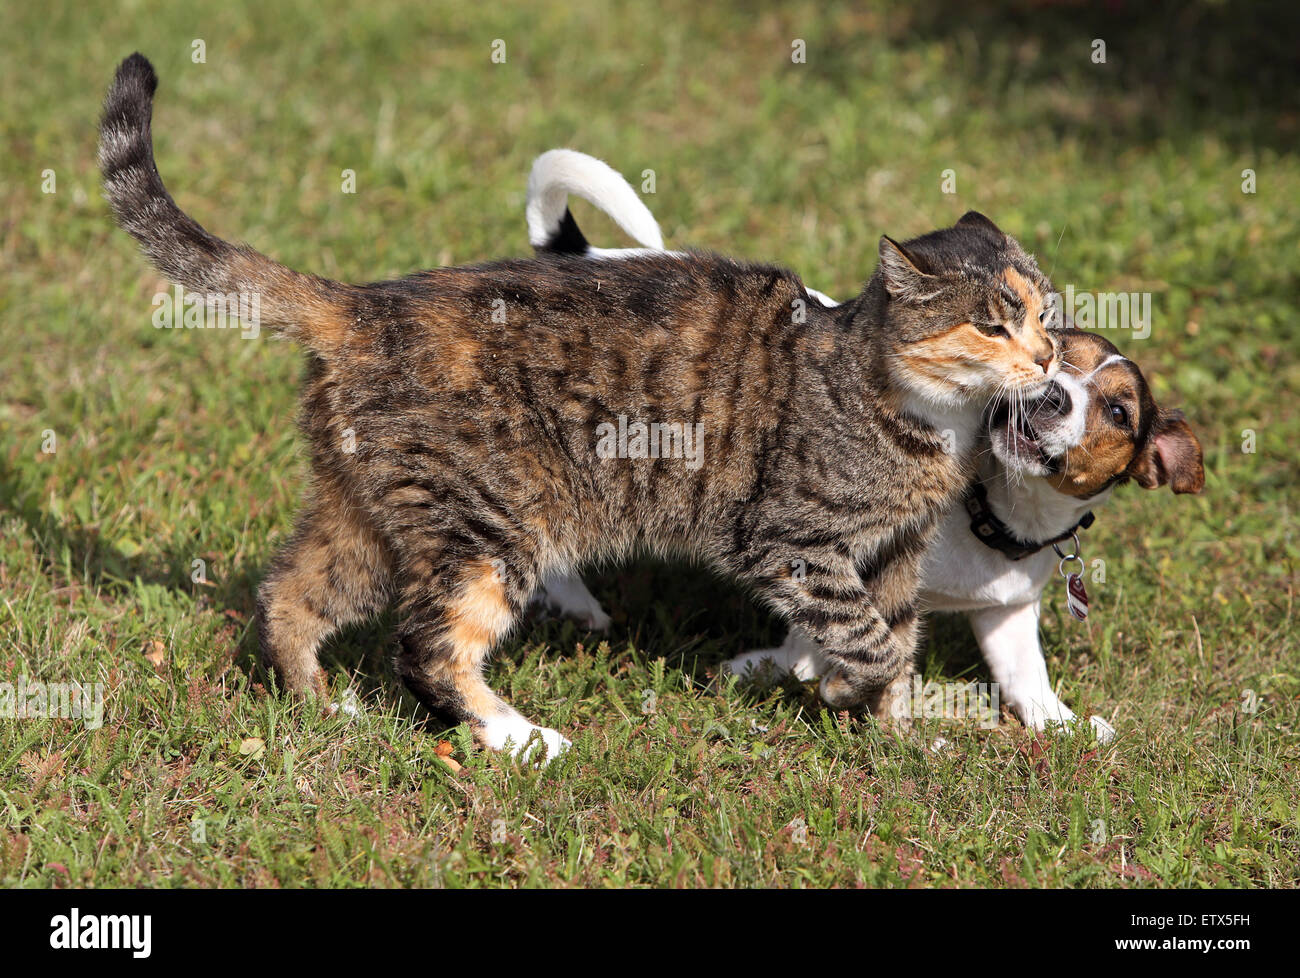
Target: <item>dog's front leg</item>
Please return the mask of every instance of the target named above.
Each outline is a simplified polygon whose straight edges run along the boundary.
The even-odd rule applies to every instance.
[[[1028,728],[1039,732],[1054,727],[1069,727],[1077,720],[1076,716],[1057,696],[1051,685],[1040,644],[1038,631],[1040,608],[1038,600],[1024,604],[985,608],[970,612],[968,616],[984,657],[1000,689],[1001,696]],[[1094,716],[1091,721],[1099,740],[1104,743],[1113,738],[1115,732],[1105,720]]]

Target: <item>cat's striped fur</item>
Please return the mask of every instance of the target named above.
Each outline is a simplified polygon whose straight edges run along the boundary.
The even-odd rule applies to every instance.
[[[787,269],[704,254],[638,256],[610,264],[567,255],[425,272],[394,281],[351,286],[293,272],[253,251],[217,239],[176,208],[154,166],[149,125],[156,76],[145,58],[135,54],[121,65],[105,105],[99,156],[113,213],[163,273],[186,288],[209,293],[257,292],[266,324],[290,334],[310,351],[300,426],[310,451],[314,485],[295,532],[258,592],[263,655],[287,688],[307,692],[318,685],[317,649],[341,625],[375,614],[395,598],[401,609],[399,674],[426,708],[471,726],[490,747],[518,746],[538,732],[552,752],[564,744],[556,732],[533,727],[489,689],[481,675],[485,657],[516,619],[542,573],[643,548],[690,553],[739,578],[821,643],[835,668],[822,693],[835,708],[860,708],[907,668],[916,638],[918,564],[943,512],[969,479],[971,440],[986,401],[999,391],[1034,390],[1057,370],[1056,348],[1038,313],[1051,287],[1016,243],[979,214],[902,245],[882,237],[879,266],[859,298],[831,310],[810,299],[800,279]],[[693,469],[678,458],[603,458],[598,450],[601,426],[627,422],[702,425],[703,464]]]

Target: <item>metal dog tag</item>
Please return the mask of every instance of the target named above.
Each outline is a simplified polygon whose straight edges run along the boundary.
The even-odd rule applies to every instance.
[[[1066,575],[1067,593],[1067,608],[1071,615],[1082,622],[1087,618],[1089,605],[1088,598],[1082,577],[1077,573],[1070,573]]]
[[[1064,554],[1058,545],[1053,544],[1053,548],[1061,560],[1058,566],[1058,571],[1065,580],[1067,587],[1067,609],[1072,616],[1081,622],[1087,619],[1089,603],[1082,575],[1087,566],[1080,555],[1080,545],[1077,533],[1072,533],[1073,548],[1069,554]],[[1072,562],[1076,562],[1080,565],[1078,571],[1066,572],[1066,566]]]

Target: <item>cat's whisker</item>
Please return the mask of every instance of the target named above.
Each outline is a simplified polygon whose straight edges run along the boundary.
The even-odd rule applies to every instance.
[[[1060,245],[1068,226],[1068,220],[1063,223],[1062,230],[1054,247],[1052,253],[1052,262],[1051,266],[1045,276],[1050,280],[1052,274],[1055,266],[1056,255]]]

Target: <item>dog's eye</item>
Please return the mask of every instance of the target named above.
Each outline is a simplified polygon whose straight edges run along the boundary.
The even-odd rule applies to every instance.
[[[1008,338],[1009,334],[1005,327],[999,324],[989,323],[975,324],[980,333],[986,336],[997,338]]]
[[[1121,428],[1129,428],[1129,418],[1127,410],[1121,404],[1111,404],[1109,407],[1112,421]]]

